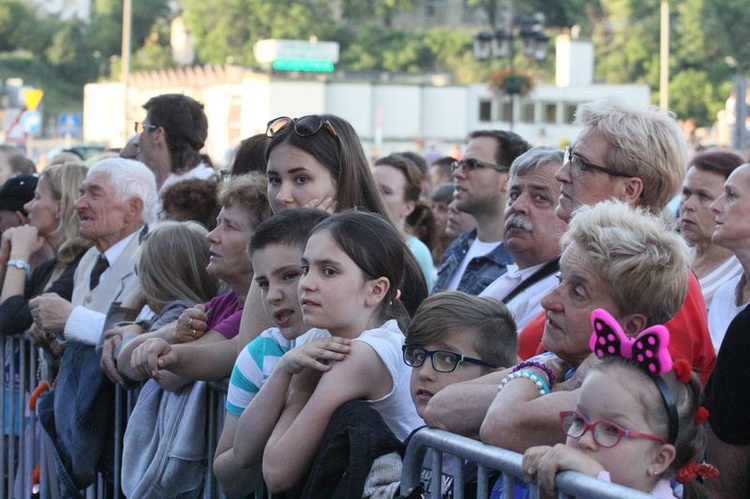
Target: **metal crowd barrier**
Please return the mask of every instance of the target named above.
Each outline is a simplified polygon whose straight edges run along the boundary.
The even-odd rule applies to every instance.
[[[43,435],[35,414],[28,409],[29,396],[37,385],[39,358],[37,349],[21,336],[7,336],[0,340],[4,364],[0,372],[0,402],[3,437],[0,441],[0,472],[3,480],[0,486],[0,498],[15,498],[24,499],[32,497],[32,474],[35,463],[40,462],[39,487],[33,491],[41,498],[58,498],[59,492],[46,484],[54,484],[54,467],[39,459],[43,446],[52,444]],[[495,469],[502,474],[504,499],[512,499],[514,478],[521,478],[521,455],[441,430],[424,428],[413,436],[406,452],[401,483],[402,495],[419,484],[423,459],[429,451],[433,470],[441,470],[444,453],[450,458],[477,462],[477,497],[488,498],[493,484],[489,480],[490,472]],[[114,484],[108,484],[102,476],[84,492],[87,499],[106,499],[123,497],[120,484],[122,438],[127,420],[137,400],[137,390],[125,390],[118,386],[115,397],[115,463]],[[203,499],[225,498],[212,472],[214,451],[223,427],[226,392],[226,382],[211,382],[209,386],[206,463]],[[573,497],[611,499],[635,499],[650,496],[619,485],[611,484],[574,472],[563,472],[557,476],[557,485],[561,498]],[[454,498],[461,499],[464,495],[464,478],[461,472],[462,466],[456,466],[459,471],[454,479]],[[441,473],[432,473],[431,497],[440,498]],[[531,486],[531,498],[539,498],[538,488]],[[259,491],[257,497],[265,497],[265,492]]]
[[[0,471],[2,478],[0,485],[0,498],[11,498],[26,499],[30,497],[57,499],[60,492],[44,485],[55,482],[55,468],[39,458],[42,453],[42,447],[53,445],[43,435],[35,413],[29,410],[29,397],[37,385],[39,362],[38,349],[21,336],[8,336],[0,338],[0,349],[4,364],[0,372],[0,425],[3,429],[3,437],[0,441]],[[126,390],[117,385],[115,396],[114,482],[110,484],[100,475],[95,483],[83,492],[86,499],[108,499],[124,497],[121,490],[120,477],[124,429],[138,397],[138,390]],[[223,427],[226,390],[226,382],[211,382],[209,387],[206,464],[204,470],[204,499],[222,499],[226,496],[222,494],[212,471],[214,452]],[[39,463],[39,485],[32,490],[33,468]]]
[[[478,464],[476,498],[488,498],[493,485],[489,480],[491,469],[501,472],[504,499],[512,499],[514,495],[514,479],[522,477],[522,455],[514,452],[484,444],[472,439],[441,430],[424,428],[412,436],[405,455],[401,484],[401,494],[405,495],[419,485],[422,466],[426,455],[431,452],[431,470],[442,470],[443,455],[448,454],[450,459],[467,460]],[[651,495],[615,484],[607,483],[577,472],[568,471],[559,473],[556,479],[558,498],[635,499],[652,497]],[[455,466],[459,473],[454,477],[453,492],[455,499],[463,499],[465,482],[461,466]],[[432,472],[430,487],[430,498],[441,498],[441,473]],[[530,498],[539,499],[539,490],[536,485],[530,484]]]

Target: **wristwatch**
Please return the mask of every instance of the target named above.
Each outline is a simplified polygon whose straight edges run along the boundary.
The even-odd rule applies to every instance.
[[[9,267],[12,266],[21,269],[25,269],[26,272],[30,272],[30,267],[29,263],[23,260],[19,259],[10,259],[7,264]]]

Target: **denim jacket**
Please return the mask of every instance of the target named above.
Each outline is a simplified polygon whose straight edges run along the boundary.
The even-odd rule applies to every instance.
[[[497,278],[505,273],[509,264],[513,263],[513,259],[502,242],[487,255],[476,257],[468,264],[459,284],[458,291],[462,291],[472,295],[478,295]],[[469,249],[477,236],[477,231],[475,230],[461,234],[446,250],[438,270],[438,275],[432,293],[444,290],[459,267]]]

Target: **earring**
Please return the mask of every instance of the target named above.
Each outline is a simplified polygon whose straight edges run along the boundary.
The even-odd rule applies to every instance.
[[[652,476],[657,476],[659,474],[658,470],[654,469],[653,470],[649,470],[649,474],[654,475]]]

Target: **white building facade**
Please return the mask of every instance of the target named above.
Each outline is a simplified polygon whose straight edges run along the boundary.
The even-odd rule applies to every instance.
[[[309,114],[331,113],[347,119],[358,132],[367,152],[374,156],[407,149],[421,151],[430,148],[447,154],[456,145],[462,145],[467,134],[475,129],[509,129],[513,111],[513,130],[533,144],[562,145],[574,139],[579,130],[572,123],[575,108],[581,103],[606,96],[617,96],[635,104],[647,105],[651,96],[647,85],[595,85],[569,77],[563,86],[539,84],[526,96],[517,96],[511,107],[508,96],[495,94],[485,83],[463,86],[443,85],[439,77],[435,83],[399,83],[398,79],[343,77],[335,75],[289,74],[260,72],[233,66],[207,66],[135,74],[131,76],[125,102],[125,86],[120,83],[87,84],[84,91],[84,140],[109,143],[113,146],[122,145],[128,133],[132,133],[132,122],[145,118],[145,111],[141,107],[150,97],[164,93],[184,93],[204,103],[209,122],[209,136],[205,151],[220,165],[227,150],[236,146],[241,139],[264,132],[268,120],[280,116],[298,117]],[[567,70],[577,75],[592,73],[580,64],[574,49],[568,59]],[[558,84],[564,70],[558,69]]]

